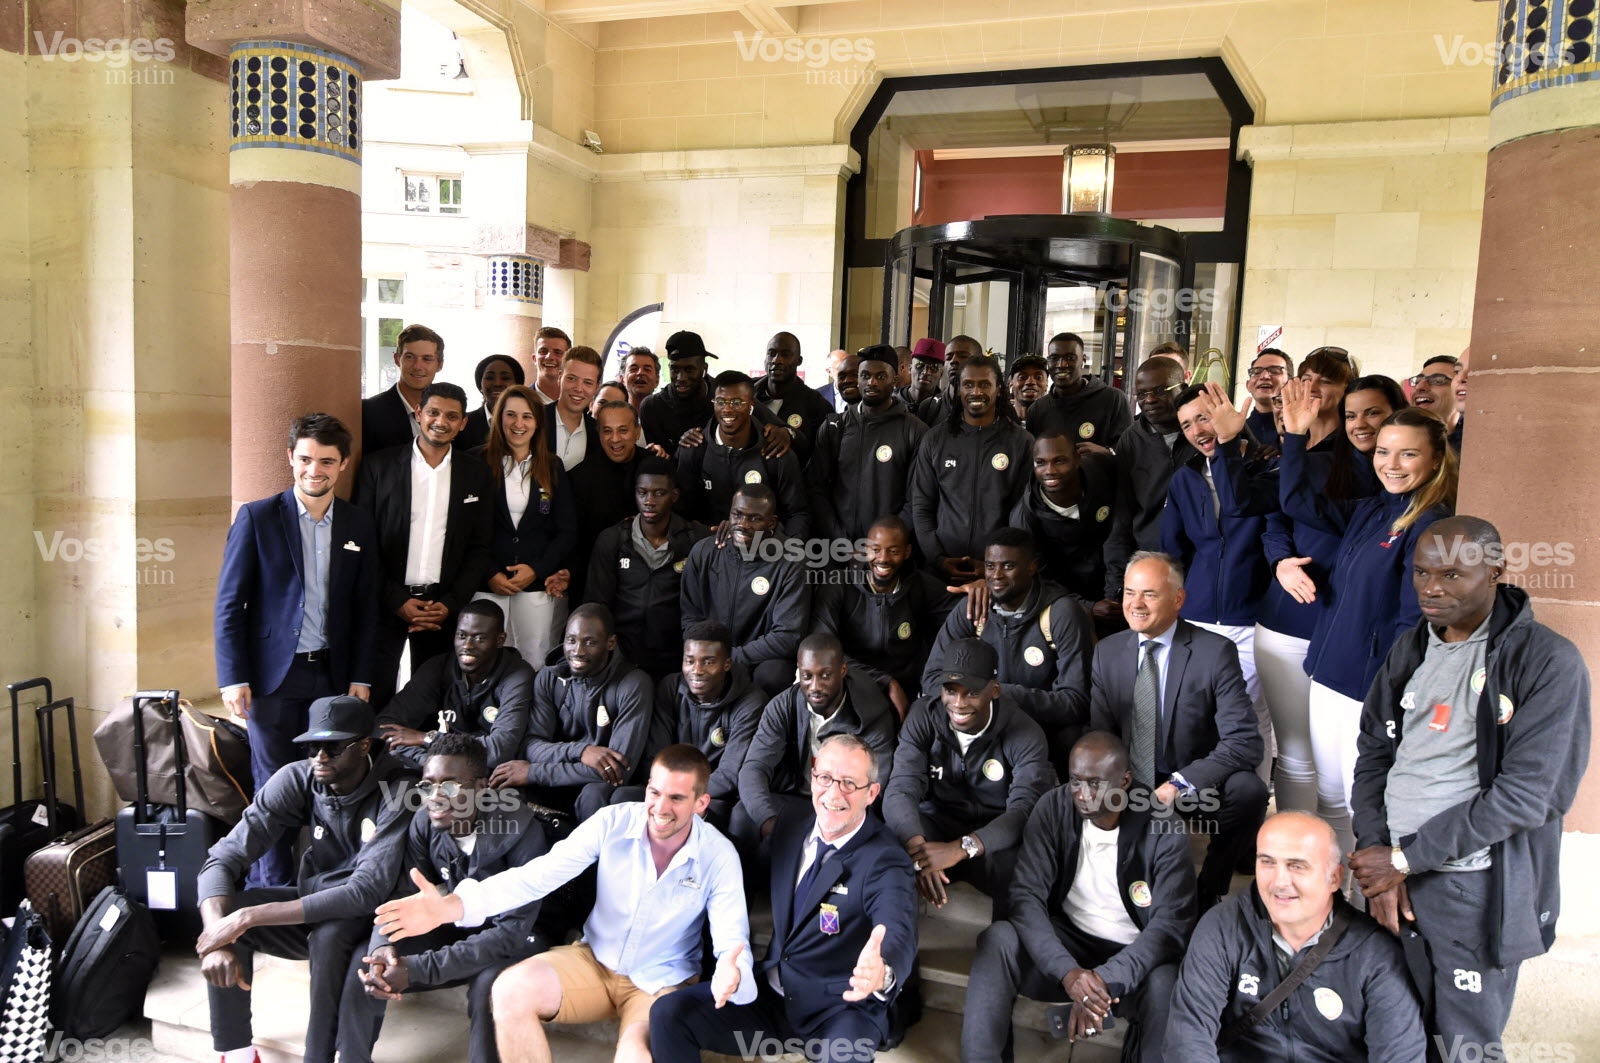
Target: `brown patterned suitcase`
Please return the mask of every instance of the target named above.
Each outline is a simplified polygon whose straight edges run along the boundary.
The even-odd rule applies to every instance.
[[[28,857],[24,865],[24,885],[27,896],[46,923],[53,941],[64,942],[90,902],[114,880],[116,868],[115,823],[110,818],[69,833]],[[44,785],[52,837],[57,832],[54,711],[66,708],[75,794],[80,809],[85,807],[73,698],[66,698],[37,708],[39,728],[44,750]]]

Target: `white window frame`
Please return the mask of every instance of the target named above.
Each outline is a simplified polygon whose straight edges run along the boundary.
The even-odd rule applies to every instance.
[[[400,196],[402,212],[408,214],[426,214],[442,216],[460,216],[464,214],[464,176],[459,173],[445,173],[402,170],[400,174],[402,179]],[[414,202],[409,199],[413,182],[422,182],[422,188],[427,194],[427,200]],[[455,198],[453,204],[443,202],[452,192]]]

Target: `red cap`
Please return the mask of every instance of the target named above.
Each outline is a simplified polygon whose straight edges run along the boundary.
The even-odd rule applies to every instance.
[[[923,358],[942,363],[946,361],[945,350],[946,346],[944,342],[933,338],[925,338],[918,340],[913,350],[913,358]]]

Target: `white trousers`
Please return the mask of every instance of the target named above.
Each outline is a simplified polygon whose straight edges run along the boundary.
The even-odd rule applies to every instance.
[[[1276,809],[1315,812],[1318,806],[1316,785],[1317,775],[1312,749],[1309,698],[1311,682],[1302,666],[1309,649],[1309,641],[1284,634],[1257,624],[1255,630],[1255,662],[1264,698],[1269,708],[1277,749],[1274,777]]]
[[[1345,696],[1313,680],[1309,690],[1310,730],[1314,765],[1316,771],[1319,812],[1334,828],[1339,837],[1343,853],[1353,851],[1354,839],[1350,813],[1354,771],[1356,764],[1362,702]]]
[[[567,597],[555,598],[541,591],[527,591],[510,596],[481,592],[474,596],[474,600],[487,600],[499,605],[506,615],[507,646],[515,647],[528,663],[537,670],[544,667],[546,657],[552,648],[560,644],[568,612]]]

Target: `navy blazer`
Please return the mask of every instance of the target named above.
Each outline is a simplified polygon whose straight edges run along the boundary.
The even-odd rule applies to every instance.
[[[876,924],[887,926],[880,953],[896,975],[891,1000],[911,977],[917,950],[917,901],[910,857],[881,822],[869,814],[858,832],[828,863],[813,882],[804,906],[805,918],[792,926],[792,906],[804,845],[815,825],[815,813],[809,812],[781,816],[772,837],[771,906],[774,924],[772,939],[756,972],[763,978],[774,965],[779,969],[788,1018],[800,1037],[814,1037],[840,1011],[853,1008],[868,1015],[880,1032],[880,1043],[888,1034],[888,1003],[871,996],[855,1004],[841,999],[860,954]],[[839,933],[825,934],[819,927],[823,902],[837,907]]]
[[[304,557],[295,495],[293,489],[243,505],[228,532],[213,617],[218,686],[249,683],[255,696],[272,693],[282,682],[296,653],[303,612]],[[378,543],[372,519],[366,511],[335,497],[333,504],[325,628],[334,687],[343,692],[351,682],[371,682],[378,581]]]
[[[438,600],[455,613],[474,596],[486,579],[493,562],[490,551],[495,485],[487,465],[470,452],[453,451],[451,478]],[[414,445],[367,456],[359,471],[354,501],[371,512],[380,544],[379,620],[398,623],[398,611],[409,598],[404,578],[411,530],[411,460],[423,460]]]
[[[1155,764],[1158,786],[1173,773],[1182,774],[1196,789],[1221,788],[1224,779],[1236,772],[1253,772],[1263,756],[1263,745],[1238,659],[1237,648],[1229,639],[1178,619],[1163,689],[1163,730],[1157,736]],[[1139,634],[1128,629],[1101,640],[1095,650],[1091,681],[1091,729],[1115,732],[1126,741],[1131,741],[1134,685],[1139,664]]]
[[[511,520],[504,481],[495,489],[491,549],[494,564],[484,579],[515,564],[526,564],[533,568],[536,578],[528,591],[542,591],[545,578],[560,570],[578,543],[578,512],[569,476],[559,459],[551,455],[553,496],[546,499],[536,478],[529,477],[529,499],[520,521],[514,525]],[[473,457],[486,460],[485,452],[472,452]],[[481,589],[490,590],[486,581]]]
[[[416,438],[412,428],[414,420],[406,411],[407,403],[398,395],[398,383],[375,395],[362,399],[362,456],[369,456],[394,447],[409,445]]]

